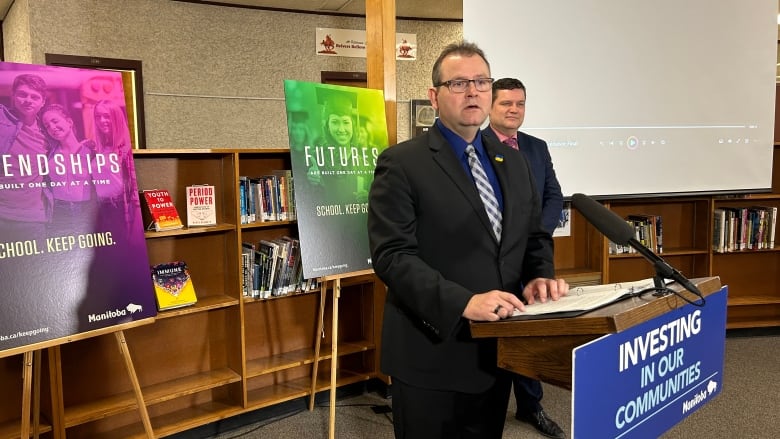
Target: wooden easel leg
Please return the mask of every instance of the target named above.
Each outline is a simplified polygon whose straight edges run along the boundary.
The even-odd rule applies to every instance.
[[[53,439],[61,439],[65,438],[65,425],[63,412],[64,400],[62,381],[61,361],[61,350],[59,345],[48,348],[49,379],[51,398],[51,416]]]
[[[41,382],[42,354],[41,350],[39,349],[34,351],[33,356],[33,401],[32,408],[33,412],[32,421],[32,425],[33,439],[39,439],[40,413],[40,404]]]
[[[33,375],[32,371],[33,367],[33,351],[23,353],[23,368],[22,372],[23,384],[22,407],[20,438],[28,438],[30,433],[30,418],[31,400]]]
[[[309,410],[312,411],[315,403],[316,386],[321,347],[321,341],[324,335],[324,320],[325,304],[327,293],[327,284],[326,282],[321,286],[320,297],[319,316],[315,338],[315,350],[314,355],[311,388],[311,392],[309,404]]]
[[[120,351],[125,362],[125,364],[136,397],[139,413],[148,439],[153,439],[154,435],[147,409],[144,401],[140,386],[126,342],[123,331],[119,330],[113,334],[115,334]]]
[[[334,279],[333,290],[332,315],[332,346],[330,392],[329,432],[329,439],[335,439],[335,420],[337,379],[338,351],[338,305],[340,294],[340,278]]]

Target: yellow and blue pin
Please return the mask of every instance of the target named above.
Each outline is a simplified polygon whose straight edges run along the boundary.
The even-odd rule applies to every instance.
[[[504,156],[501,154],[497,154],[494,159],[496,162],[501,163],[504,161]]]

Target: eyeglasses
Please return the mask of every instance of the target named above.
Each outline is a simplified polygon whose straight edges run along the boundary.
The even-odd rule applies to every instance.
[[[469,84],[473,82],[477,91],[483,92],[491,90],[494,79],[492,78],[479,78],[470,80],[464,79],[456,79],[442,82],[434,85],[434,87],[445,86],[445,84],[452,93],[463,93],[469,88]]]

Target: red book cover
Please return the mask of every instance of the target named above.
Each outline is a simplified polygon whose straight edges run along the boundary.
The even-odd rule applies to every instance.
[[[143,190],[142,192],[145,203],[145,211],[148,215],[149,226],[146,229],[159,231],[177,229],[183,228],[183,224],[171,196],[169,191],[165,189],[154,189],[152,190]]]

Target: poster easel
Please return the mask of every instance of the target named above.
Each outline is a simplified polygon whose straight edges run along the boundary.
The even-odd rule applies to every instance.
[[[373,274],[373,269],[359,271],[325,276],[320,278],[320,306],[316,337],[312,376],[309,410],[313,410],[315,401],[318,370],[318,365],[321,358],[321,341],[324,329],[325,306],[329,282],[333,291],[332,308],[332,320],[330,382],[329,423],[329,439],[335,439],[335,419],[338,355],[338,307],[341,289],[341,279]]]
[[[138,380],[124,335],[124,330],[147,324],[153,323],[156,319],[152,317],[112,326],[61,338],[0,351],[0,358],[19,354],[23,355],[22,374],[22,400],[20,430],[20,438],[29,438],[32,431],[33,437],[37,439],[40,433],[40,403],[42,355],[42,350],[49,348],[49,372],[50,376],[53,418],[52,423],[52,434],[55,439],[65,438],[65,427],[62,415],[62,408],[63,396],[61,392],[62,387],[57,384],[62,376],[59,372],[60,362],[60,345],[92,337],[113,333],[115,337],[132,385],[138,409],[147,438],[152,439],[154,434]]]

